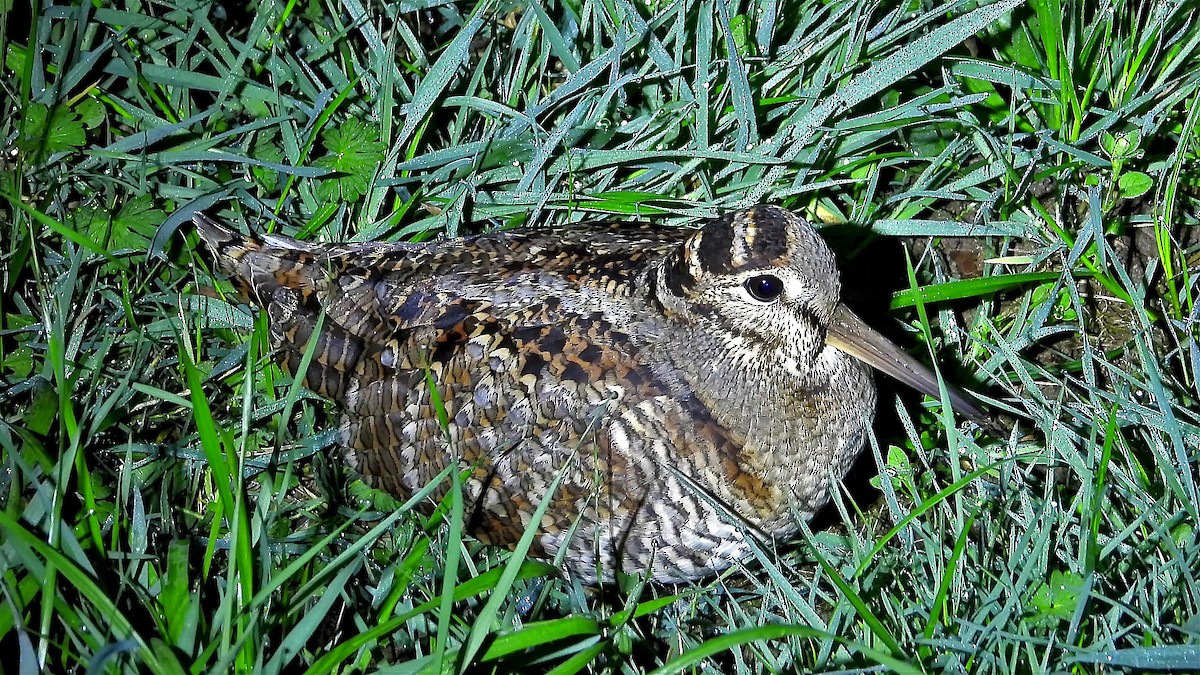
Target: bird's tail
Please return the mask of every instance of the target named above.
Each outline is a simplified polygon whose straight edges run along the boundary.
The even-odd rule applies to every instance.
[[[213,252],[220,270],[231,277],[240,290],[251,300],[264,307],[268,306],[280,288],[291,289],[302,293],[315,291],[324,286],[327,278],[326,265],[310,246],[293,238],[279,235],[245,236],[205,214],[197,213],[192,217],[200,237]]]
[[[276,351],[275,358],[288,373],[297,375],[307,350],[312,349],[311,361],[304,374],[304,385],[321,395],[340,401],[344,393],[349,374],[357,364],[362,348],[362,340],[324,314],[331,279],[329,258],[318,249],[289,237],[277,235],[245,236],[205,214],[195,214],[193,220],[201,237],[214,254],[219,269],[230,277],[245,298],[265,309],[269,317],[271,341]]]

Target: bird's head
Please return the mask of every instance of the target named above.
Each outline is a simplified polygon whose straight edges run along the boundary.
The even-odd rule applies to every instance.
[[[812,385],[819,359],[827,348],[835,348],[927,394],[939,397],[937,377],[926,367],[865,324],[840,303],[840,277],[832,250],[809,223],[787,210],[773,206],[757,206],[716,218],[690,236],[651,273],[652,293],[670,321],[699,328],[706,334],[723,336],[727,357],[749,367],[775,367],[798,379],[801,387]],[[983,416],[959,391],[949,388],[950,398],[956,409],[974,418]]]

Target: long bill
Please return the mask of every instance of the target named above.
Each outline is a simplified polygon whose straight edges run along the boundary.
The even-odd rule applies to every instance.
[[[941,398],[937,378],[931,370],[902,350],[881,334],[877,332],[840,304],[835,311],[827,330],[827,344],[871,366],[920,392],[935,398]],[[961,391],[947,383],[946,390],[951,405],[954,410],[978,422],[989,424],[988,418],[966,398]]]

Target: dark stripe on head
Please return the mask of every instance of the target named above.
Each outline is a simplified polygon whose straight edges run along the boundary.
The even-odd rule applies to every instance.
[[[808,307],[802,305],[795,307],[795,310],[803,320],[817,327],[823,326],[817,315]]]
[[[754,344],[771,349],[777,348],[786,340],[786,336],[766,326],[748,325],[737,325],[726,323],[721,326],[723,330]],[[820,321],[816,313],[807,307],[799,307],[795,310],[800,321],[808,325],[819,337],[819,344],[824,345],[827,325]],[[699,305],[690,308],[694,310],[707,308],[707,312],[696,311],[697,314],[710,315],[717,315],[713,307],[705,305]]]
[[[666,309],[661,300],[658,293],[659,268],[656,266],[650,269],[645,279],[645,291],[644,296],[651,305],[661,313],[666,314]]]
[[[696,253],[700,268],[707,272],[725,273],[731,271],[735,228],[739,229],[735,221],[738,214],[727,214],[706,224],[700,232],[693,236],[699,238],[699,245]]]
[[[820,343],[824,344],[826,337],[826,331],[827,327],[825,322],[821,321],[815,312],[807,306],[799,306],[795,310],[804,321],[808,323],[816,330],[820,337]]]
[[[685,255],[680,251],[675,251],[668,256],[664,265],[664,284],[670,292],[678,297],[682,297],[696,285],[696,280],[689,269],[684,260]],[[687,247],[687,242],[681,245]]]
[[[700,268],[707,272],[722,274],[779,265],[789,249],[789,231],[797,217],[780,208],[772,206],[758,206],[750,209],[727,214],[706,224],[699,235],[700,244],[696,253]]]

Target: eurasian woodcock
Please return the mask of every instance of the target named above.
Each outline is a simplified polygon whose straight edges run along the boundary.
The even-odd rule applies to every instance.
[[[470,531],[484,543],[513,546],[527,528],[541,500],[550,499],[531,553],[545,559],[558,558],[585,583],[613,580],[616,570],[679,583],[720,571],[751,554],[751,537],[788,538],[823,505],[864,445],[877,395],[869,364],[934,397],[939,389],[934,375],[839,304],[840,281],[833,254],[812,226],[781,207],[759,206],[721,216],[697,230],[622,223],[508,231],[425,243],[311,244],[280,235],[244,236],[202,214],[194,218],[200,234],[245,296],[267,310],[277,360],[293,375],[314,338],[304,385],[341,406],[341,435],[348,463],[369,483],[404,499],[455,464],[464,474],[463,492]],[[952,406],[971,417],[981,415],[960,393],[950,389]],[[452,484],[445,479],[431,495],[438,501]]]

